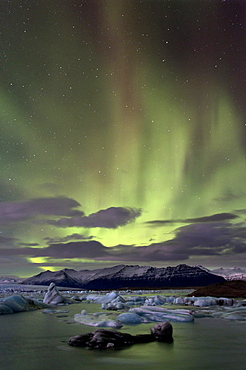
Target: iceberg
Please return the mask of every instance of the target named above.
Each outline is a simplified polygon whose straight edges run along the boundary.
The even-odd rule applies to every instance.
[[[246,319],[246,307],[244,306],[238,306],[240,307],[231,308],[227,308],[227,313],[224,313],[222,314],[222,318],[229,320],[236,320],[245,321]]]
[[[49,308],[42,310],[42,313],[45,314],[60,314],[66,313],[70,312],[67,310],[51,309],[47,309]]]
[[[126,312],[128,313],[121,313],[121,314],[117,316],[117,320],[118,320],[123,324],[139,324],[145,321],[144,320],[140,315],[136,314],[138,313]]]
[[[79,314],[75,314],[74,317],[74,321],[78,323],[90,326],[99,327],[122,328],[121,327],[123,326],[121,322],[118,320],[113,320],[109,318],[109,315],[103,313],[87,314],[85,310],[81,310],[83,311]]]
[[[184,309],[178,309],[172,310],[166,309],[162,307],[150,306],[143,306],[136,308],[132,308],[126,313],[118,315],[117,319],[121,321],[121,322],[125,324],[144,323],[169,321],[176,322],[190,322],[194,321],[194,317],[192,311]],[[136,317],[139,316],[139,319]]]
[[[216,301],[213,299],[209,297],[204,297],[202,298],[196,299],[194,303],[194,306],[200,307],[204,307],[214,305],[216,305]]]
[[[185,303],[185,299],[182,297],[179,297],[175,298],[175,299],[173,303],[179,305],[183,305]]]
[[[43,300],[43,303],[51,305],[56,305],[63,304],[74,303],[74,301],[65,297],[63,297],[54,283],[51,283],[48,288]]]
[[[128,309],[129,307],[126,303],[125,299],[119,295],[117,295],[117,296],[110,301],[111,302],[106,303],[102,303],[102,307],[103,309],[112,310],[117,310]]]
[[[94,303],[105,304],[109,303],[118,297],[118,295],[115,291],[108,293],[105,295],[100,297],[100,296],[94,295],[90,295],[86,298],[93,301]]]
[[[193,304],[193,305],[198,307],[213,306],[232,306],[234,303],[233,299],[223,297],[219,298],[207,296],[203,297],[196,297],[192,296],[194,297],[185,297],[184,301],[186,305],[187,304]]]
[[[14,295],[4,298],[0,299],[0,314],[9,314],[34,310],[42,308],[47,308],[48,306],[47,304],[40,302],[37,300],[23,297],[22,295]]]
[[[87,301],[92,301],[90,302],[101,304],[103,309],[118,309],[129,308],[129,306],[136,305],[141,305],[145,303],[146,297],[143,297],[131,296],[126,299],[114,291],[113,291],[103,296],[99,296],[95,294],[88,294],[86,298]],[[164,300],[160,301],[159,299],[159,304],[164,304]]]
[[[160,297],[162,296],[158,295],[154,297],[150,297],[145,300],[144,305],[144,306],[148,306],[161,305],[165,304],[167,300],[165,297]]]

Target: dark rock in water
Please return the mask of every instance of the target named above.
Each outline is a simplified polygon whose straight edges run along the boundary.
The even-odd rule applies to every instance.
[[[173,333],[172,325],[168,321],[163,323],[159,323],[150,329],[152,334],[143,334],[134,336],[130,334],[126,333],[122,333],[116,330],[98,329],[92,332],[84,334],[71,337],[68,343],[70,346],[87,347],[93,349],[102,349],[111,348],[120,349],[136,343],[147,343],[155,341],[170,343],[173,341],[172,333]]]
[[[209,285],[205,287],[201,287],[196,290],[188,295],[189,296],[201,297],[204,296],[220,297],[235,298],[246,298],[246,281],[238,280],[234,280],[232,281],[227,281],[223,283],[218,283]]]
[[[162,322],[164,323],[159,323],[150,329],[151,333],[155,338],[155,340],[162,342],[166,342],[170,341],[170,339],[172,340],[173,329],[172,325],[168,322]]]

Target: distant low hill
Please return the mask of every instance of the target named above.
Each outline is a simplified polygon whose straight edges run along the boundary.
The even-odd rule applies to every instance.
[[[190,296],[200,297],[209,296],[215,297],[242,298],[246,298],[246,281],[238,280],[234,280],[232,281],[228,281],[221,283],[217,283],[209,285],[205,287],[200,287],[195,291],[188,295]]]
[[[86,290],[107,290],[127,288],[164,288],[187,287],[203,286],[226,281],[223,277],[215,275],[203,268],[196,266],[189,266],[185,264],[181,264],[175,267],[157,268],[148,266],[128,265],[120,265],[108,268],[93,270],[86,270],[76,271],[72,269],[64,269],[56,272],[46,271],[22,281],[22,284],[39,285],[49,285],[52,281],[58,286],[74,288],[78,288]]]

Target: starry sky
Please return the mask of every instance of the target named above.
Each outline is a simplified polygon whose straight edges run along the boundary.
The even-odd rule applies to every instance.
[[[1,58],[0,63],[1,144],[0,154],[0,275],[30,276],[48,269],[53,271],[65,268],[83,269],[100,268],[121,264],[136,264],[162,267],[184,263],[191,265],[199,264],[209,268],[237,266],[245,267],[246,259],[246,54],[246,2],[234,0],[40,0],[1,0],[0,5]]]

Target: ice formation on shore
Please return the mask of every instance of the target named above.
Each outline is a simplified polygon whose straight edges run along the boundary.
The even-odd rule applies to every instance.
[[[100,305],[104,312],[91,313],[87,313],[83,310],[74,316],[74,321],[87,325],[99,327],[119,328],[124,325],[166,321],[181,322],[190,322],[197,318],[206,317],[211,317],[222,318],[228,320],[246,320],[246,300],[238,300],[222,297],[219,298],[206,296],[204,297],[165,295],[156,294],[152,296],[142,291],[120,293],[113,291],[103,294],[99,292],[93,294],[86,292],[77,292],[76,297],[73,297],[74,292],[66,292],[65,296],[62,295],[54,284],[50,284],[48,290],[44,296],[40,297],[41,292],[32,293],[32,298],[27,298],[20,294],[17,294],[0,299],[0,314],[7,314],[33,310],[43,308],[48,308],[47,312],[57,312],[52,309],[57,306],[80,302],[95,303]],[[115,312],[105,312],[107,311],[117,311]],[[176,292],[171,291],[171,294]]]
[[[34,310],[48,307],[48,305],[37,300],[33,299],[26,298],[21,295],[15,295],[0,299],[0,315],[5,314],[9,314]]]
[[[100,313],[94,314],[87,314],[83,312],[74,316],[75,321],[86,325],[108,327],[117,327],[117,325],[134,325],[144,323],[169,321],[176,322],[193,322],[194,318],[207,317],[220,317],[229,320],[246,320],[246,305],[245,301],[238,302],[228,298],[223,297],[219,298],[211,297],[180,297],[156,295],[151,297],[141,296],[143,295],[135,296],[130,295],[126,298],[121,297],[117,292],[110,292],[103,296],[95,295],[88,295],[86,299],[91,302],[101,304],[103,309],[119,311],[125,310],[127,312],[122,312],[112,320],[108,319],[113,315]],[[189,306],[190,309],[168,309],[162,306],[166,304],[173,305]],[[136,305],[140,307],[131,307]]]

